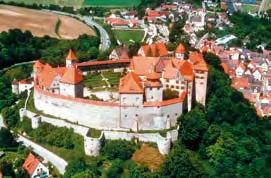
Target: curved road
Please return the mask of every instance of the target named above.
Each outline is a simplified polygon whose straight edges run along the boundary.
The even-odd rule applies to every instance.
[[[42,10],[47,11],[55,13],[61,15],[69,16],[75,18],[80,19],[78,20],[82,21],[89,26],[93,28],[94,27],[96,27],[99,31],[101,40],[100,49],[100,50],[105,51],[109,49],[111,44],[110,38],[109,35],[105,29],[99,24],[95,22],[92,18],[93,17],[88,16],[84,16],[72,14],[64,12],[58,11],[56,11],[45,9]]]

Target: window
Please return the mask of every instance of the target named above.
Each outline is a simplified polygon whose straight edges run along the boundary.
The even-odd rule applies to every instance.
[[[135,114],[136,117],[138,117],[138,114]]]
[[[169,79],[166,79],[166,82],[169,82]]]
[[[179,89],[179,86],[176,86],[176,89]]]
[[[180,83],[178,82],[180,81],[176,80],[176,84]]]
[[[169,116],[171,115],[167,115],[167,118],[171,117]]]

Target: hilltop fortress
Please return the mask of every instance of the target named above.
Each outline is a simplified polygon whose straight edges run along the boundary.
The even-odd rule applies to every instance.
[[[78,124],[91,128],[107,131],[123,131],[135,133],[144,133],[144,131],[156,131],[174,128],[177,126],[177,118],[186,110],[190,111],[195,101],[205,106],[207,85],[208,68],[201,53],[197,52],[189,52],[188,59],[184,59],[185,49],[181,43],[172,56],[158,56],[163,53],[155,54],[156,57],[148,57],[143,51],[159,51],[159,45],[144,47],[139,50],[139,54],[131,59],[123,59],[104,61],[95,61],[78,63],[77,58],[71,49],[66,58],[66,66],[54,68],[48,64],[44,64],[37,60],[33,67],[33,75],[34,103],[36,108],[44,113]],[[85,74],[91,75],[95,72],[108,71],[122,71],[123,75],[120,79],[118,89],[115,93],[118,98],[113,101],[102,101],[92,100],[87,97],[86,89],[83,84]],[[164,99],[165,90],[170,90],[178,94],[176,98]],[[16,89],[15,83],[12,87]]]

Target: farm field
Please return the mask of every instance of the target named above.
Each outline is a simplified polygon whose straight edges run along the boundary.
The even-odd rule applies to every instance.
[[[0,5],[0,31],[7,31],[10,29],[18,28],[24,31],[27,30],[31,31],[34,36],[43,37],[41,36],[49,35],[47,36],[63,39],[75,39],[82,34],[95,35],[94,30],[90,28],[86,25],[79,21],[71,17],[61,16],[48,12],[41,11],[18,7],[5,5]]]
[[[38,0],[40,1],[32,0],[16,0],[16,3],[35,4],[34,3],[38,4],[49,5],[51,4],[63,6],[73,6],[77,8],[79,8],[82,6],[93,6],[112,7],[132,7],[137,6],[139,5],[141,1],[139,0]],[[11,2],[15,0],[13,0],[4,0],[4,2]]]
[[[144,31],[138,30],[113,30],[113,32],[117,40],[118,40],[122,43],[127,45],[128,44],[135,42],[141,42],[141,41],[144,36]]]
[[[140,4],[140,0],[85,0],[83,5],[88,6],[95,6],[112,7],[131,7],[138,6]]]
[[[15,0],[17,1],[13,0],[4,0],[4,2],[10,2],[15,1],[17,3],[32,4],[36,3],[37,4],[49,5],[51,4],[63,6],[70,6],[79,7],[83,4],[84,0],[37,0],[39,1],[35,0]]]

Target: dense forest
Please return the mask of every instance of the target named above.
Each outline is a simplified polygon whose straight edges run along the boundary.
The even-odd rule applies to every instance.
[[[13,29],[6,32],[0,33],[0,69],[10,66],[16,63],[31,61],[41,58],[45,62],[55,65],[64,64],[64,60],[66,55],[69,48],[73,48],[76,52],[78,57],[82,61],[94,59],[98,58],[99,52],[98,46],[100,42],[99,37],[83,35],[77,39],[73,40],[62,40],[51,38],[47,36],[41,38],[39,37],[35,37],[28,31],[23,32],[18,29]]]
[[[249,49],[256,50],[258,45],[264,44],[262,45],[266,46],[266,48],[270,50],[271,48],[271,24],[269,19],[268,18],[264,18],[254,17],[248,14],[243,13],[239,12],[237,12],[230,16],[229,15],[229,19],[233,25],[232,27],[227,27],[223,30],[218,30],[214,32],[219,34],[219,36],[229,34],[234,34],[240,40],[236,41],[235,42],[234,46],[235,45],[243,46],[245,44]]]

